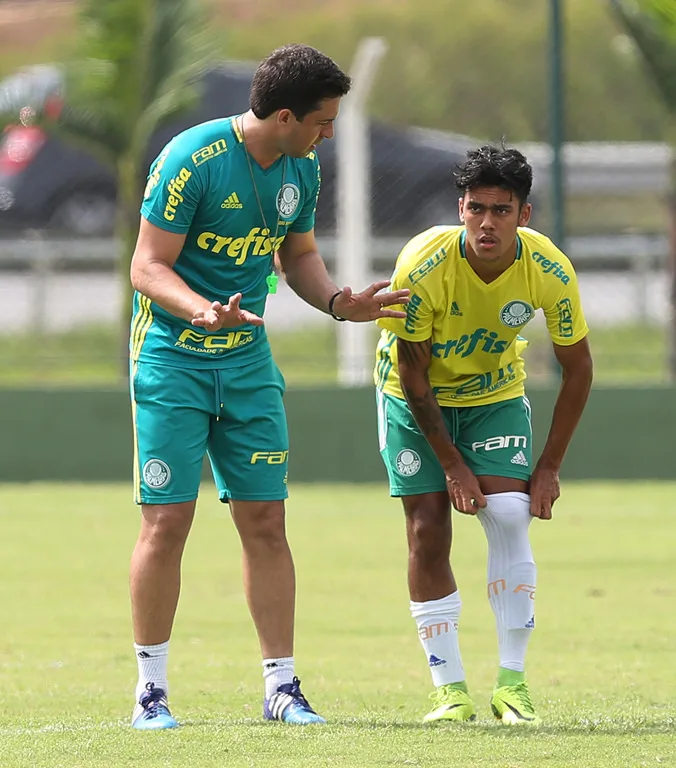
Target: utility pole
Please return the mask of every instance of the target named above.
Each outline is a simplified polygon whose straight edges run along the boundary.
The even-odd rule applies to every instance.
[[[551,173],[551,202],[553,221],[553,240],[560,249],[565,251],[566,224],[565,197],[565,176],[563,158],[563,148],[565,137],[565,122],[564,49],[562,9],[563,0],[549,0],[549,67],[550,83],[549,88],[550,112],[550,142],[552,154]]]

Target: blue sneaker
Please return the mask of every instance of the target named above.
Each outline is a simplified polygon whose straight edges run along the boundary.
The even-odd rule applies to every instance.
[[[178,723],[169,710],[166,693],[163,689],[155,687],[155,683],[148,683],[135,708],[132,717],[132,727],[139,730],[157,730],[177,727]]]
[[[325,724],[326,720],[317,714],[312,708],[300,690],[300,680],[294,676],[292,683],[280,685],[276,693],[264,701],[263,715],[266,720],[275,720],[296,725]]]

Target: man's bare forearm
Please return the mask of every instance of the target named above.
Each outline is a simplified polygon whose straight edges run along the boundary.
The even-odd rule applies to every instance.
[[[182,278],[168,265],[159,261],[153,261],[132,268],[131,278],[133,287],[142,294],[150,299],[168,312],[177,317],[190,321],[198,311],[206,311],[210,306],[211,302],[189,288]],[[218,297],[219,302],[230,297]]]
[[[555,404],[550,430],[538,464],[559,469],[588,399],[592,381],[592,371],[591,366],[588,370],[581,369],[571,373],[564,373],[562,385]]]
[[[444,469],[463,461],[449,434],[439,405],[433,391],[426,371],[420,370],[418,351],[415,345],[407,344],[398,344],[398,352],[400,359],[399,372],[403,393],[416,422]]]
[[[307,303],[327,314],[329,300],[339,289],[329,275],[324,262],[319,253],[315,251],[309,251],[293,259],[290,265],[284,265],[284,276],[287,283],[297,295]]]

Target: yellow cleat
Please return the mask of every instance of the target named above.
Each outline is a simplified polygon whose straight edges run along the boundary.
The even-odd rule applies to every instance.
[[[474,703],[466,692],[451,685],[444,685],[439,687],[429,696],[434,702],[434,707],[423,719],[424,723],[447,721],[465,722],[475,720],[476,712]]]
[[[495,717],[506,725],[536,725],[541,722],[534,709],[531,699],[527,683],[523,682],[514,685],[500,687],[494,690],[491,700],[491,708]]]

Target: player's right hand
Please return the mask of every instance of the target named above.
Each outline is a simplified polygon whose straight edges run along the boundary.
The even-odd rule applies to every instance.
[[[217,301],[211,303],[210,309],[197,311],[191,321],[191,325],[203,328],[208,331],[213,332],[223,329],[248,324],[259,326],[264,325],[264,320],[255,314],[240,308],[242,293],[237,293],[230,298],[228,304],[224,305]]]
[[[447,489],[453,505],[459,512],[472,515],[476,515],[480,508],[485,507],[487,503],[481,489],[477,478],[464,462],[459,462],[445,471]]]

